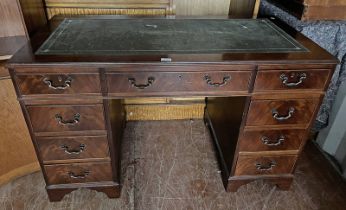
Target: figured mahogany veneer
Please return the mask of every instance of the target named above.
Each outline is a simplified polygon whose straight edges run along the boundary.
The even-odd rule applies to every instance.
[[[286,100],[254,100],[251,102],[246,123],[247,126],[276,126],[299,125],[304,127],[308,126],[316,109],[316,108],[319,103],[319,98],[315,99],[308,99]],[[277,114],[275,118],[275,113]]]
[[[139,96],[148,95],[152,95],[182,92],[189,95],[193,94],[195,95],[204,94],[217,91],[221,94],[225,92],[242,93],[248,93],[252,71],[230,71],[216,72],[210,71],[208,72],[196,72],[192,73],[180,72],[164,72],[166,73],[156,72],[132,73],[131,72],[106,74],[108,90],[110,95],[119,96],[134,95]]]
[[[259,71],[256,77],[256,81],[254,85],[254,92],[267,91],[281,91],[288,90],[286,91],[299,90],[316,90],[321,91],[325,89],[329,78],[330,70],[326,69],[318,70],[279,70],[263,71]]]
[[[94,105],[70,105],[52,106],[48,105],[44,106],[28,106],[27,108],[32,124],[34,133],[38,133],[60,132],[67,131],[79,131],[102,130],[106,130],[105,124],[104,113],[103,105],[99,104]]]
[[[37,138],[37,142],[42,160],[46,164],[61,162],[74,161],[91,161],[109,159],[109,150],[107,136],[83,136],[79,137],[41,137]]]
[[[279,189],[288,190],[292,182],[295,163],[301,152],[309,131],[337,62],[335,58],[310,40],[286,25],[283,29],[309,51],[303,52],[288,52],[272,53],[257,51],[226,53],[169,53],[165,55],[153,54],[103,56],[99,55],[82,56],[77,54],[37,56],[35,52],[59,24],[62,18],[53,18],[48,26],[36,36],[13,57],[8,66],[36,151],[47,184],[46,188],[50,201],[59,201],[68,193],[81,187],[103,192],[112,198],[120,196],[121,186],[120,180],[121,142],[126,116],[123,99],[129,97],[163,96],[163,97],[202,96],[206,97],[204,120],[211,131],[221,171],[222,180],[227,191],[235,191],[241,186],[255,180],[262,179],[279,186]],[[249,34],[255,39],[257,35]],[[276,24],[283,25],[275,20]]]
[[[72,95],[86,94],[101,95],[100,79],[98,74],[52,74],[46,73],[38,75],[37,74],[17,75],[19,89],[22,95],[38,95],[42,94],[51,95]]]
[[[67,164],[49,165],[45,165],[44,168],[47,175],[49,184],[59,184],[80,183],[97,182],[108,181],[112,181],[112,168],[110,162],[105,162],[103,163],[81,163]]]
[[[278,156],[272,155],[256,155],[252,156],[240,155],[238,158],[237,164],[234,175],[236,176],[245,175],[273,175],[288,174],[293,172],[293,167],[298,156],[293,155],[289,156],[289,155],[285,156],[285,155]]]
[[[299,151],[300,147],[305,136],[306,131],[303,129],[288,129],[284,130],[245,130],[240,134],[239,139],[239,153],[246,152],[250,152],[271,151],[277,151],[292,150]]]

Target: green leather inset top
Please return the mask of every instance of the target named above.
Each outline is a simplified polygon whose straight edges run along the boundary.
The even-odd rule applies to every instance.
[[[275,53],[300,52],[307,52],[308,50],[270,21],[265,19],[182,19],[135,19],[89,18],[72,18],[70,19],[65,19],[37,51],[35,55],[139,55],[162,54],[177,54],[182,53],[186,54],[199,53]]]

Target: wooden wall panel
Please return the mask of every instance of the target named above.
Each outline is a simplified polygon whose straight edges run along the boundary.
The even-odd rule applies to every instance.
[[[26,27],[29,35],[31,35],[37,31],[40,27],[46,25],[47,21],[44,4],[43,5],[43,0],[19,0]]]
[[[225,16],[223,15],[228,15],[230,3],[230,0],[175,0],[176,10],[176,14],[179,15],[190,16],[190,15],[194,16],[213,15],[217,16],[218,15]]]
[[[230,16],[233,18],[250,18],[253,16],[256,0],[231,0],[229,11]]]
[[[0,154],[0,185],[5,183],[13,179],[39,170],[39,167],[29,133],[22,114],[11,79],[9,77],[7,70],[3,68],[2,64],[0,62],[0,70],[1,74],[0,81],[0,96],[1,100],[0,107]]]
[[[26,34],[26,30],[24,24],[23,26],[22,18],[19,5],[17,1],[18,0],[0,0],[0,37],[15,36],[25,36]]]

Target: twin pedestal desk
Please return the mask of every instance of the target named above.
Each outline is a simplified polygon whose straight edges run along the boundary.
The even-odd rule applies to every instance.
[[[122,134],[126,123],[126,115],[123,102],[124,98],[135,97],[179,97],[204,96],[206,104],[204,119],[213,138],[224,185],[227,191],[236,191],[240,186],[261,178],[277,185],[279,189],[288,190],[292,182],[294,169],[320,105],[336,64],[337,60],[310,40],[288,27],[278,27],[275,20],[260,19],[254,20],[163,18],[131,18],[106,16],[100,17],[90,16],[70,18],[55,18],[12,58],[8,65],[42,170],[46,183],[46,187],[50,201],[59,201],[68,193],[79,188],[87,188],[106,193],[111,198],[119,197],[121,189],[120,174]]]

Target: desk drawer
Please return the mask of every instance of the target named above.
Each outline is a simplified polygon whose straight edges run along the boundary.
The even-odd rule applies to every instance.
[[[298,156],[293,155],[289,155],[273,156],[268,155],[264,156],[258,155],[255,156],[239,155],[237,163],[235,172],[235,176],[248,175],[265,175],[284,174],[288,174],[293,172],[293,168]]]
[[[61,160],[94,159],[102,159],[109,158],[109,150],[107,136],[94,136],[90,137],[42,137],[36,138],[40,153],[44,163],[48,162]]]
[[[277,125],[297,125],[306,126],[309,124],[318,104],[319,104],[319,99],[297,99],[295,100],[253,100],[250,105],[247,118],[246,125],[249,126]]]
[[[331,70],[303,70],[297,71],[293,70],[285,71],[277,70],[279,71],[258,71],[254,87],[254,91],[272,91],[291,90],[302,89],[321,90],[321,91],[325,89],[329,76]]]
[[[156,72],[130,73],[113,73],[107,74],[107,81],[108,89],[110,94],[122,96],[129,93],[151,93],[155,95],[155,93],[162,94],[170,94],[176,92],[183,92],[186,94],[204,93],[216,91],[220,93],[225,92],[242,92],[246,93],[248,92],[251,75],[251,71],[221,71],[219,72],[193,72],[189,73],[183,72],[166,73]],[[186,92],[190,90],[190,93]]]
[[[105,124],[103,106],[104,105],[98,104],[94,105],[83,105],[75,106],[77,105],[46,106],[27,106],[27,108],[33,128],[34,132],[55,132],[74,131],[105,130]]]
[[[112,170],[110,162],[104,162],[102,163],[94,163],[72,164],[46,165],[44,167],[44,168],[48,178],[48,184],[59,184],[80,183],[95,182],[108,181],[112,181]]]
[[[245,131],[240,135],[239,142],[239,152],[251,152],[268,151],[291,150],[299,150],[301,144],[306,134],[306,130],[302,129],[293,129],[291,130],[274,130],[252,131]]]
[[[20,92],[23,95],[37,95],[44,94],[50,95],[54,95],[85,94],[97,94],[101,95],[101,91],[99,74],[95,73],[94,74],[88,73],[90,74],[42,74],[38,75],[34,74],[22,75],[17,75],[17,79]]]

